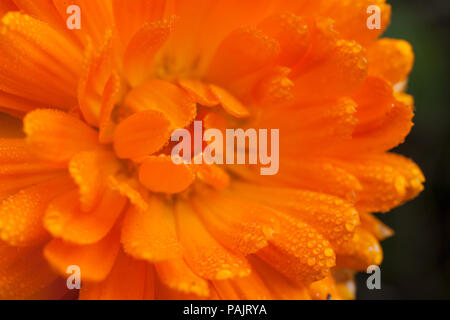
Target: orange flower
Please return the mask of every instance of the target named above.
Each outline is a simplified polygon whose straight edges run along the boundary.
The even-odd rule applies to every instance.
[[[386,152],[404,141],[412,126],[413,109],[412,98],[402,91],[414,60],[409,43],[392,39],[377,39],[390,20],[390,7],[382,0],[282,0],[73,0],[81,9],[81,30],[67,30],[66,0],[0,0],[0,107],[1,115],[0,169],[0,298],[60,298],[68,295],[64,277],[68,266],[79,265],[83,282],[80,299],[328,299],[353,298],[353,274],[383,260],[379,242],[393,233],[370,213],[385,212],[417,196],[425,179],[417,165],[404,157]],[[194,120],[203,120],[205,128],[280,128],[280,172],[273,176],[261,176],[257,165],[175,165],[170,159],[170,135],[176,128],[190,128]],[[381,30],[367,28],[367,7],[375,4],[381,8]]]

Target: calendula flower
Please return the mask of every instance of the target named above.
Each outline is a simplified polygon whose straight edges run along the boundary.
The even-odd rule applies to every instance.
[[[353,273],[383,261],[379,242],[393,233],[371,214],[385,212],[415,197],[422,190],[423,174],[411,160],[389,152],[406,138],[412,126],[413,99],[403,91],[413,63],[412,49],[406,41],[378,38],[390,21],[390,7],[382,0],[248,0],[57,0],[0,0],[0,104],[1,116],[0,163],[0,298],[69,298],[65,279],[68,266],[79,266],[82,280],[80,299],[353,299]],[[201,120],[205,129],[247,128],[280,130],[279,174],[260,176],[260,165],[238,165],[176,164],[172,161],[170,136],[175,129],[192,129],[194,120]],[[374,4],[380,8],[380,29],[367,27],[367,8]],[[68,5],[80,7],[80,29],[67,28]]]

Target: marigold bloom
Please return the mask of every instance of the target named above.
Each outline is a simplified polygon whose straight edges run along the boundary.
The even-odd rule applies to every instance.
[[[413,99],[403,91],[414,60],[411,48],[406,41],[378,38],[390,21],[390,7],[382,0],[248,0],[71,0],[81,8],[82,30],[67,30],[66,0],[0,0],[0,104],[1,118],[0,163],[0,298],[59,298],[68,294],[64,278],[69,265],[79,265],[83,279],[80,299],[345,299],[355,297],[352,285],[354,272],[382,262],[380,241],[393,233],[371,214],[388,211],[420,194],[424,177],[413,161],[387,151],[402,143],[412,127]],[[170,135],[177,128],[191,128],[193,120],[203,120],[205,128],[280,128],[280,172],[274,176],[259,176],[259,166],[234,165],[176,165],[170,161]],[[381,8],[382,29],[367,29],[367,7],[375,4]]]

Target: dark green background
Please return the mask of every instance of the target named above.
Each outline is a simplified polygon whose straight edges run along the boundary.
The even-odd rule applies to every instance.
[[[424,192],[415,200],[381,217],[384,222],[395,229],[396,233],[394,237],[383,242],[385,258],[381,268],[382,290],[368,290],[366,286],[367,274],[358,274],[358,299],[450,299],[450,151],[450,94],[449,71],[450,48],[449,44],[450,32],[450,0],[387,0],[392,6],[393,12],[391,25],[384,36],[389,37],[406,39],[413,45],[416,57],[415,66],[410,78],[408,93],[414,95],[416,108],[415,125],[405,144],[399,147],[396,151],[414,159],[421,167],[427,179]]]

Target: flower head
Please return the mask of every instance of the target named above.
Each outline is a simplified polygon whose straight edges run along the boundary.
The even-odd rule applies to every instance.
[[[413,99],[403,91],[413,63],[413,53],[407,41],[378,38],[390,20],[390,8],[384,0],[256,1],[220,0],[72,0],[81,10],[81,29],[67,29],[67,0],[0,0],[0,111],[9,115],[1,117],[0,162],[0,298],[57,298],[67,295],[64,277],[68,266],[79,265],[83,282],[80,299],[176,299],[189,298],[220,299],[328,299],[353,298],[353,274],[383,260],[379,242],[393,233],[371,213],[387,211],[415,197],[421,191],[424,178],[419,168],[410,160],[387,151],[402,143],[412,127]],[[193,129],[194,120],[201,120],[205,129],[250,128],[280,129],[280,172],[272,176],[260,176],[260,165],[176,164],[172,161],[170,135],[177,129]],[[378,5],[381,11],[380,29],[367,28],[367,6]]]

